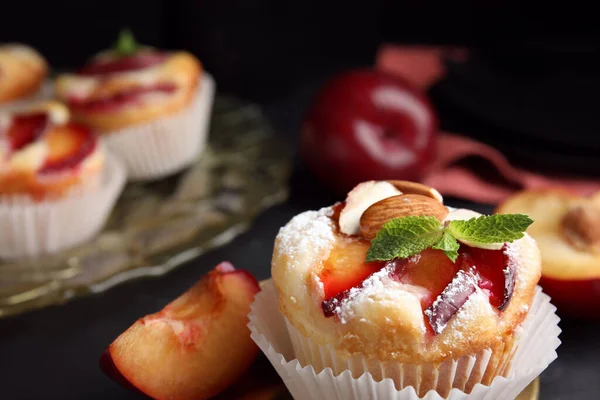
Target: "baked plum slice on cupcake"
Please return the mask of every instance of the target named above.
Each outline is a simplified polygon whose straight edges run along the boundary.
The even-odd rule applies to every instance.
[[[258,350],[249,335],[247,315],[254,296],[260,289],[256,279],[246,271],[235,269],[229,262],[223,262],[211,271],[186,292],[158,312],[139,319],[113,342],[101,357],[100,366],[107,375],[127,387],[132,387],[153,398],[204,399],[217,395],[239,379],[253,362]]]
[[[104,164],[104,154],[100,147],[97,137],[90,128],[80,124],[70,122],[68,109],[62,104],[55,102],[49,102],[26,109],[0,115],[0,162],[2,166],[0,170],[0,194],[5,195],[22,195],[37,201],[65,197],[70,191],[96,185]]]
[[[26,99],[39,92],[42,87],[48,71],[48,65],[44,58],[34,49],[26,45],[13,43],[0,45],[0,105]]]
[[[56,93],[71,109],[75,119],[89,125],[99,132],[103,141],[125,164],[130,180],[148,180],[161,178],[179,171],[194,162],[205,147],[214,89],[212,78],[204,73],[200,61],[188,51],[168,51],[138,44],[129,31],[123,31],[114,47],[95,55],[78,71],[59,76],[55,83]]]
[[[272,265],[273,283],[277,291],[279,308],[286,320],[295,354],[302,365],[311,364],[317,373],[328,366],[337,375],[349,368],[355,378],[368,371],[376,381],[391,377],[397,390],[413,385],[419,397],[434,389],[444,396],[454,387],[469,393],[478,382],[488,386],[496,376],[503,376],[509,372],[517,334],[532,304],[540,274],[539,252],[534,241],[524,232],[533,220],[522,214],[483,216],[473,211],[446,207],[440,194],[432,188],[406,181],[372,181],[359,184],[350,192],[343,203],[298,215],[280,230],[275,242]],[[413,367],[423,365],[421,378],[415,377]],[[432,380],[426,371],[438,371],[439,378]],[[470,364],[473,357],[478,368],[469,369]]]
[[[491,305],[501,311],[506,308],[512,296],[515,283],[515,262],[508,247],[500,250],[479,249],[465,245],[460,246],[457,259],[453,262],[442,250],[426,249],[416,255],[403,259],[395,259],[388,261],[365,262],[369,244],[362,240],[346,240],[337,245],[323,264],[319,277],[323,285],[324,297],[322,304],[323,311],[327,317],[335,316],[339,306],[350,296],[358,291],[371,275],[383,269],[391,278],[396,280],[418,296],[430,326],[435,333],[440,333],[443,328],[474,292],[478,288],[487,295]]]
[[[143,70],[155,66],[163,64],[170,56],[168,53],[150,49],[143,51],[133,52],[128,56],[129,51],[121,49],[122,56],[116,57],[114,53],[102,53],[91,60],[78,71],[79,75],[88,76],[101,76],[109,74]]]
[[[406,184],[402,193],[394,185],[384,181],[361,183],[349,193],[344,206],[340,205],[339,220],[340,231],[350,232],[350,237],[340,240],[323,263],[319,278],[323,285],[324,297],[322,307],[326,316],[333,316],[341,303],[350,296],[352,290],[359,291],[364,282],[373,274],[383,269],[392,277],[419,296],[421,305],[434,332],[438,333],[467,300],[477,287],[488,295],[490,303],[499,310],[505,309],[512,296],[515,282],[515,260],[511,257],[510,244],[480,244],[481,248],[473,247],[463,243],[453,250],[457,253],[449,256],[439,249],[427,248],[409,257],[367,262],[371,241],[388,221],[396,215],[404,217],[431,216],[454,227],[450,222],[456,216],[464,218],[469,214],[464,211],[448,216],[448,209],[440,202],[441,197],[437,191],[427,190],[412,183],[408,194]],[[451,234],[450,230],[441,234],[440,240]],[[381,237],[379,241],[389,239]],[[456,247],[456,243],[448,242]],[[416,194],[417,188],[421,194]]]

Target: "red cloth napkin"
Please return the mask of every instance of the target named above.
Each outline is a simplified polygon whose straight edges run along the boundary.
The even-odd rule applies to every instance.
[[[495,205],[520,190],[550,187],[561,187],[580,195],[588,195],[600,190],[600,182],[596,180],[545,176],[512,166],[503,154],[490,146],[466,137],[449,133],[440,133],[438,141],[438,157],[434,166],[423,179],[423,183],[435,188],[443,194]],[[381,48],[377,57],[376,67],[381,70],[402,76],[421,88],[426,90],[445,75],[445,69],[442,60],[442,56],[464,59],[469,56],[464,50],[435,47],[411,47],[387,45]],[[492,172],[482,176],[471,167],[460,162],[475,156],[483,159],[491,168]]]

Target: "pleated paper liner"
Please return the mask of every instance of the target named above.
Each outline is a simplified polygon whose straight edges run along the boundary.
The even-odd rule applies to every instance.
[[[73,192],[61,199],[36,202],[22,196],[5,196],[0,198],[0,226],[2,230],[0,234],[0,258],[9,258],[30,257],[55,252],[85,242],[95,235],[102,228],[122,190],[126,179],[124,167],[116,158],[107,152],[103,171],[98,184],[89,186],[85,189]]]
[[[166,116],[150,122],[126,128],[103,135],[102,139],[109,149],[121,159],[126,168],[128,181],[140,181],[156,179],[168,176],[181,170],[193,163],[206,145],[212,107],[215,91],[215,82],[211,76],[204,73],[197,95],[187,108],[175,114]]]
[[[329,346],[322,346],[303,336],[288,323],[278,310],[277,295],[273,284],[269,280],[257,296],[252,307],[249,326],[252,337],[274,366],[295,399],[382,399],[415,400],[420,398],[429,399],[467,399],[471,400],[496,399],[513,399],[545,369],[556,357],[556,349],[560,343],[558,336],[560,332],[554,306],[550,305],[549,298],[538,289],[529,313],[522,326],[522,332],[514,351],[506,351],[513,356],[495,358],[490,356],[495,353],[487,349],[475,356],[446,361],[439,367],[431,365],[409,365],[397,363],[384,363],[352,357],[348,359],[341,357]],[[476,382],[486,378],[485,371],[490,364],[490,360],[499,359],[491,368],[506,376],[497,376],[487,385]],[[426,391],[426,385],[438,389],[440,393],[434,390]],[[469,394],[460,388],[471,389]]]

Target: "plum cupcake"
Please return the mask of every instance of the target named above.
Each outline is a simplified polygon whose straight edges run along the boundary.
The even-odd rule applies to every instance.
[[[56,79],[55,88],[58,97],[70,107],[74,119],[95,129],[110,149],[122,159],[128,171],[129,178],[136,180],[155,179],[175,173],[192,163],[205,147],[215,82],[203,70],[197,58],[185,51],[163,51],[150,47],[138,45],[128,31],[124,31],[113,49],[104,51],[91,58],[78,72],[62,75]]]
[[[49,253],[86,241],[98,231],[107,217],[124,185],[125,171],[119,162],[106,153],[91,129],[83,125],[70,121],[69,111],[63,104],[56,102],[46,102],[29,106],[23,109],[0,113],[0,225],[4,228],[0,240],[0,258],[11,258]]]
[[[35,49],[23,44],[11,43],[13,44],[0,44],[0,110],[21,106],[30,101],[35,100],[39,100],[48,96],[48,86],[44,85],[48,70],[48,66],[46,60]]]
[[[536,288],[541,272],[539,252],[535,243],[524,231],[532,221],[524,215],[483,216],[470,210],[446,208],[440,194],[432,188],[406,181],[372,181],[362,183],[353,189],[342,204],[298,215],[280,230],[275,242],[272,266],[272,283],[258,296],[251,315],[252,335],[280,373],[293,395],[298,398],[381,398],[414,399],[429,395],[433,398],[451,398],[485,394],[491,398],[515,398],[556,356],[558,322],[548,298]]]

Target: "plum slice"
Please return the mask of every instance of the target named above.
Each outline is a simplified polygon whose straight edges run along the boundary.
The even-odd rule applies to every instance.
[[[170,56],[168,54],[159,52],[140,52],[130,56],[106,59],[94,59],[84,66],[79,72],[80,75],[89,76],[93,76],[133,71],[147,68],[161,64]]]
[[[465,250],[462,254],[463,269],[474,268],[476,273],[480,277],[479,286],[488,296],[492,305],[502,311],[507,307],[513,294],[516,276],[516,263],[512,255],[510,244],[506,244],[501,250],[487,250],[465,246]]]
[[[380,270],[384,267],[385,263],[381,262],[376,262],[364,263],[369,246],[369,243],[365,241],[353,240],[339,242],[332,250],[328,258],[323,264],[318,277],[323,285],[324,295],[324,299],[322,303],[322,308],[325,316],[329,317],[334,315],[334,311],[343,299],[347,297],[348,292],[353,288],[360,287],[365,280],[374,273]]]
[[[228,263],[221,263],[186,292],[159,311],[139,319],[109,345],[100,360],[101,369],[110,377],[127,388],[132,388],[152,398],[165,399],[205,399],[215,396],[229,387],[247,371],[257,355],[258,348],[251,338],[247,326],[250,306],[255,295],[260,289],[256,279],[246,271],[237,269]]]
[[[328,258],[323,264],[319,277],[323,285],[324,293],[324,301],[336,296],[343,292],[359,285],[372,274],[378,271],[383,267],[385,263],[379,262],[364,263],[369,246],[369,243],[365,241],[341,241],[331,252]]]
[[[450,260],[441,250],[427,249],[417,255],[401,260],[395,260],[396,264],[396,268],[392,276],[401,283],[422,287],[427,289],[427,295],[422,295],[421,300],[422,309],[428,308],[452,281],[459,269],[458,265]]]
[[[29,114],[17,115],[12,117],[11,123],[7,131],[7,136],[12,150],[17,151],[31,143],[40,137],[45,131],[48,128],[50,121],[49,115],[45,112],[37,112]]]
[[[487,294],[491,305],[501,311],[507,307],[512,297],[515,285],[516,273],[516,262],[513,258],[510,244],[506,244],[501,250],[488,250],[462,245],[459,251],[459,257],[456,262],[460,269],[453,280],[438,297],[432,305],[425,310],[425,314],[433,330],[437,335],[441,332],[453,316],[458,312],[468,299],[478,288]]]
[[[478,277],[471,271],[464,271],[460,270],[456,275],[452,281],[437,298],[431,306],[427,308],[424,312],[429,321],[433,331],[437,334],[441,333],[451,319],[461,308],[475,291],[479,281]]]
[[[97,140],[93,132],[88,127],[73,123],[69,123],[64,125],[54,127],[45,134],[43,139],[48,147],[48,155],[39,173],[43,174],[52,173],[67,169],[75,168],[96,149]]]
[[[73,98],[69,99],[69,105],[73,108],[77,110],[92,112],[105,112],[114,111],[128,105],[137,104],[144,96],[155,93],[172,94],[177,90],[177,85],[170,83],[158,83],[151,85],[132,87],[110,95],[98,98],[88,99]]]
[[[427,249],[417,255],[404,259],[397,259],[385,262],[365,263],[364,259],[368,248],[368,242],[356,240],[342,242],[335,247],[324,264],[319,276],[324,287],[324,298],[321,306],[325,317],[334,317],[344,301],[349,301],[351,290],[359,290],[364,286],[364,282],[375,273],[385,268],[390,277],[400,283],[426,289],[419,292],[420,299],[424,314],[433,332],[439,334],[475,291],[479,289],[487,295],[492,306],[501,311],[507,307],[514,291],[515,281],[516,261],[509,243],[500,250],[490,250],[461,245],[458,259],[453,263],[441,250]]]

